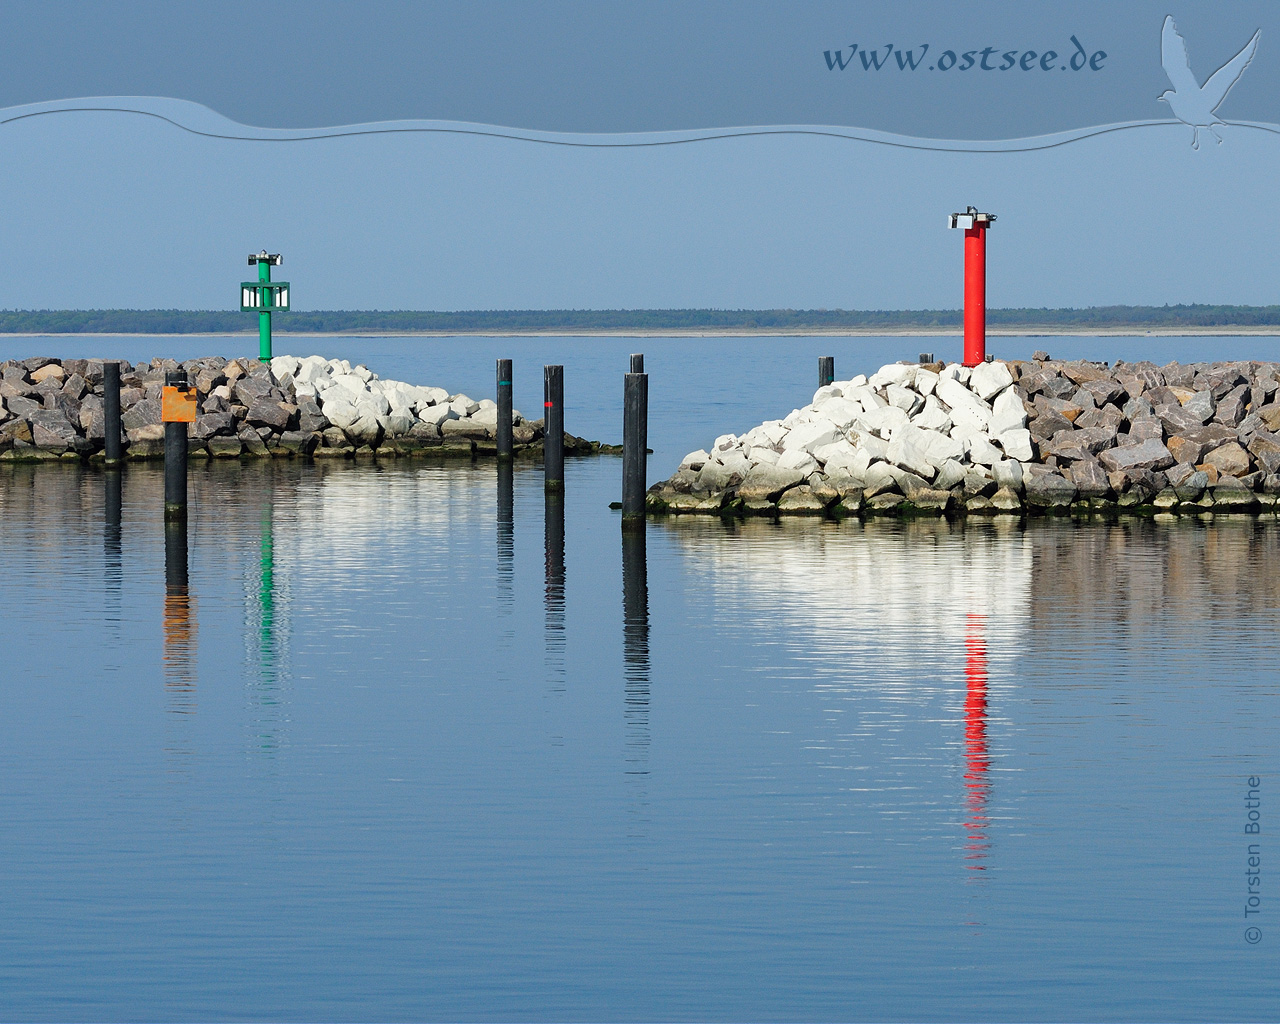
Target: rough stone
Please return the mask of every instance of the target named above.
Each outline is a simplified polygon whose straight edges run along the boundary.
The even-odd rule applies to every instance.
[[[1167,447],[1161,441],[1151,438],[1134,445],[1102,451],[1098,457],[1103,466],[1110,471],[1124,471],[1132,469],[1162,469],[1173,464],[1175,460]]]
[[[812,489],[808,484],[801,484],[784,491],[777,502],[779,511],[795,513],[822,514],[825,510],[826,504]]]
[[[1060,507],[1068,505],[1075,499],[1077,491],[1075,484],[1043,466],[1031,465],[1024,468],[1024,491],[1027,504],[1039,507]]]
[[[1000,511],[1020,511],[1023,505],[1020,495],[1008,487],[1001,487],[990,497],[990,503],[993,508]]]
[[[1210,483],[1208,474],[1202,471],[1193,471],[1180,482],[1174,485],[1174,491],[1182,501],[1194,501],[1201,496]]]
[[[1175,435],[1168,440],[1167,447],[1177,462],[1193,465],[1201,461],[1206,451],[1205,444],[1183,435]]]
[[[789,470],[767,465],[758,465],[751,468],[739,487],[738,494],[745,501],[757,500],[774,501],[786,490],[799,484],[805,479],[805,474],[797,470]]]
[[[1250,460],[1249,453],[1236,442],[1230,441],[1216,448],[1205,456],[1204,461],[1216,467],[1220,473],[1237,477],[1242,476],[1250,470]]]
[[[1076,488],[1078,496],[1082,498],[1105,498],[1111,491],[1107,475],[1100,462],[1090,457],[1085,457],[1073,463],[1067,474]]]

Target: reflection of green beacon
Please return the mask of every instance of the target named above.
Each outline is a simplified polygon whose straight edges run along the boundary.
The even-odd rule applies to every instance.
[[[289,307],[289,282],[271,282],[270,269],[272,265],[281,265],[283,257],[279,254],[269,254],[264,250],[259,253],[248,255],[248,266],[258,265],[259,277],[258,282],[241,282],[241,311],[258,311],[260,331],[260,360],[265,361],[272,359],[271,324],[271,311],[287,311]]]

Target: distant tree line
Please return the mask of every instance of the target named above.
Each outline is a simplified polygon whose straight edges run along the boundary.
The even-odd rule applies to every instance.
[[[362,331],[472,333],[483,332],[741,329],[788,331],[891,328],[895,329],[960,327],[963,315],[960,309],[924,310],[792,310],[655,309],[649,310],[317,311],[298,311],[276,314],[272,325],[275,332],[353,333]],[[1082,308],[988,308],[987,324],[1000,327],[1175,328],[1280,326],[1280,305],[1260,306],[1183,304],[1158,306],[1107,306]],[[257,331],[257,318],[237,311],[201,310],[0,310],[0,333],[63,334],[81,333],[134,334],[224,334]]]

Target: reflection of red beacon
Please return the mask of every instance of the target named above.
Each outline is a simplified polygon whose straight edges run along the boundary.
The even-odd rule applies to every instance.
[[[948,224],[951,229],[961,228],[965,231],[964,310],[964,335],[963,366],[971,367],[986,361],[985,338],[986,266],[986,229],[997,219],[994,214],[978,212],[975,207],[969,205],[965,213],[950,213]]]
[[[987,803],[990,792],[988,776],[990,761],[986,731],[988,670],[984,615],[968,614],[965,639],[966,655],[965,671],[967,688],[965,706],[965,753],[966,769],[964,774],[968,819],[965,823],[967,838],[965,859],[972,862],[984,860],[990,845],[986,832],[988,824]],[[972,870],[985,870],[981,863],[971,863],[965,866]]]

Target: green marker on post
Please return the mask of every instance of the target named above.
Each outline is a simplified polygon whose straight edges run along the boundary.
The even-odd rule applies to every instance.
[[[269,254],[263,249],[259,254],[250,254],[247,261],[250,266],[257,265],[259,273],[258,282],[241,282],[241,311],[256,311],[259,315],[260,337],[260,361],[269,361],[272,357],[271,326],[271,311],[287,311],[289,307],[289,282],[271,282],[270,266],[282,264],[282,256],[278,254]]]

